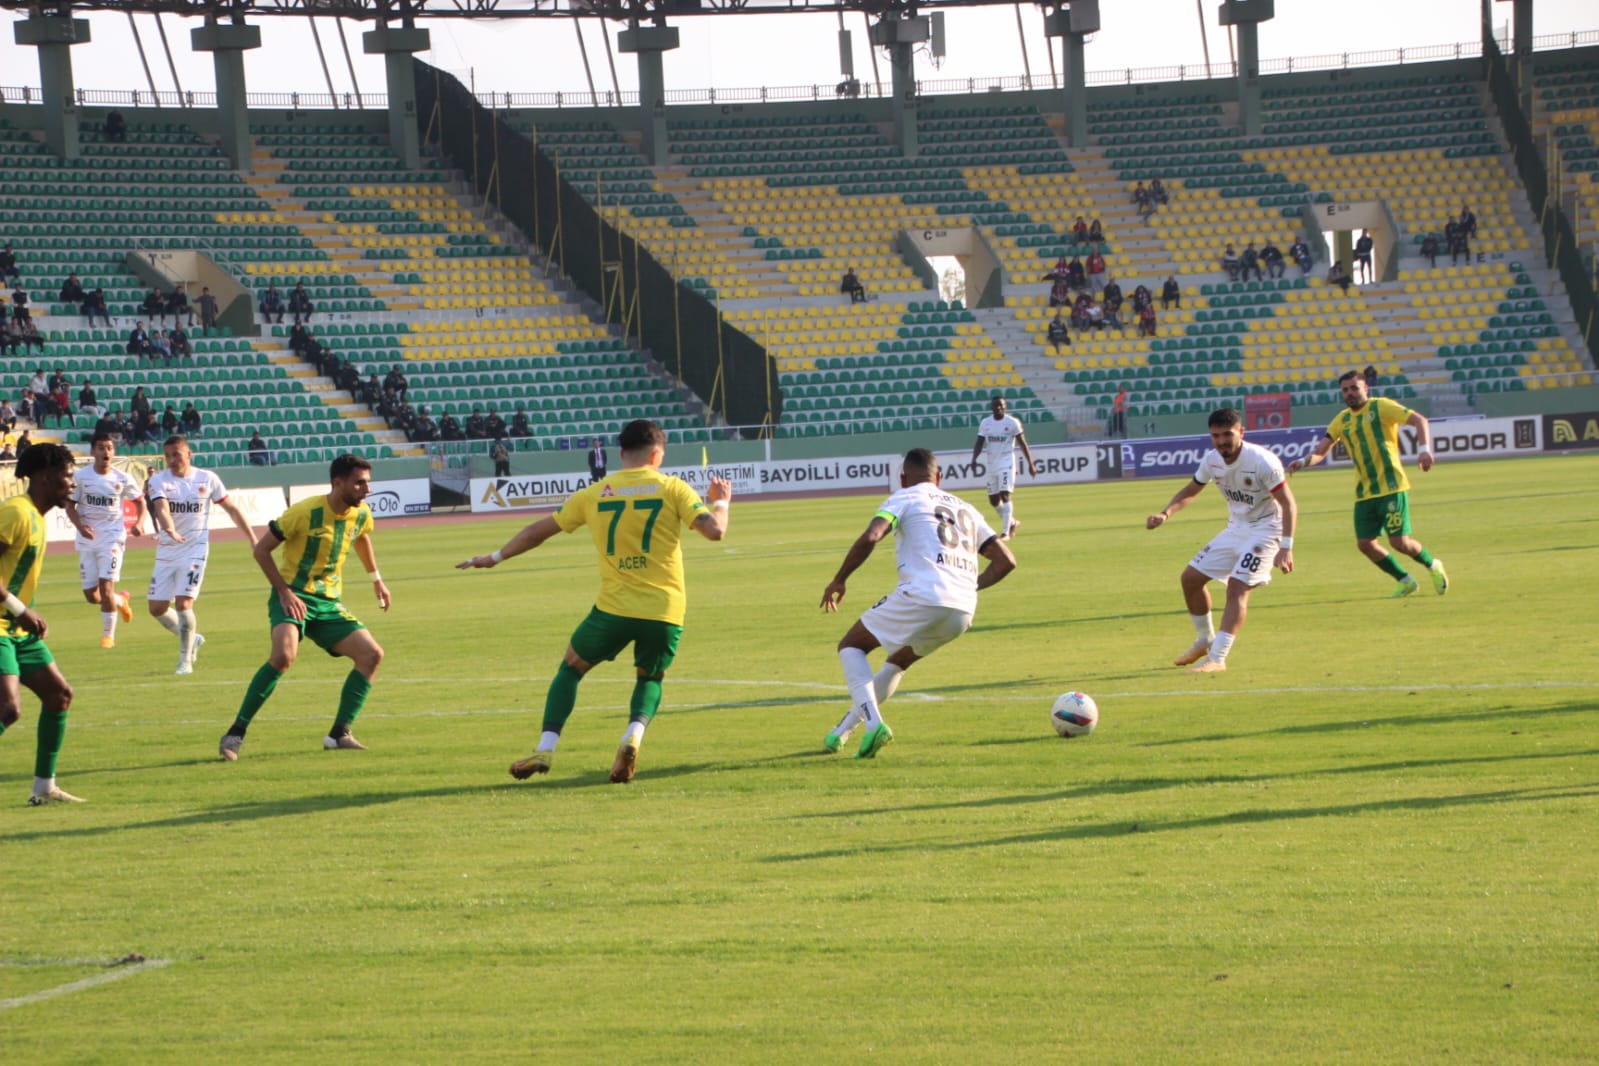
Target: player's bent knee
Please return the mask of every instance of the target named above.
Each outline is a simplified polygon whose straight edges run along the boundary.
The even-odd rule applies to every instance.
[[[64,713],[69,710],[75,694],[70,684],[63,681],[59,687],[43,703],[43,709],[48,712],[59,713]]]
[[[160,617],[165,614],[170,604],[166,601],[147,601],[148,613],[153,617]]]
[[[9,728],[17,723],[20,718],[20,710],[18,706],[4,705],[0,705],[0,725]]]

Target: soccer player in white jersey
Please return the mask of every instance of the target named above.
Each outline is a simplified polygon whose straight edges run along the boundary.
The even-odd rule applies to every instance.
[[[820,604],[824,611],[836,612],[845,594],[847,580],[871,555],[877,543],[894,532],[899,582],[895,589],[861,615],[837,646],[852,701],[851,709],[824,739],[824,750],[835,752],[858,723],[866,726],[855,758],[872,758],[894,735],[880,714],[880,704],[896,690],[905,669],[965,632],[971,624],[980,590],[991,587],[1016,568],[1016,558],[972,505],[941,489],[938,461],[929,450],[918,448],[908,452],[902,464],[901,489],[887,499],[849,550],[835,577],[826,587]],[[888,653],[884,666],[874,675],[866,654],[880,646]],[[979,572],[978,556],[990,563]]]
[[[115,587],[121,575],[127,537],[142,535],[146,506],[140,485],[132,475],[111,465],[116,444],[109,434],[97,434],[92,441],[92,468],[78,472],[74,492],[63,509],[77,531],[76,541],[84,599],[100,606],[102,621],[101,648],[114,648],[118,617],[130,623],[133,616],[129,593]],[[124,524],[123,501],[134,500],[138,511],[131,531]]]
[[[1236,409],[1224,408],[1211,413],[1208,425],[1213,448],[1206,452],[1194,474],[1161,511],[1146,518],[1146,528],[1154,531],[1188,503],[1213,481],[1229,503],[1229,524],[1192,558],[1179,579],[1197,639],[1175,661],[1175,666],[1191,666],[1189,673],[1212,673],[1226,670],[1226,658],[1246,618],[1249,594],[1255,587],[1269,583],[1273,564],[1285,574],[1293,571],[1292,547],[1298,508],[1279,458],[1263,447],[1244,441],[1243,419]],[[1226,602],[1219,633],[1212,626],[1209,581],[1226,581]]]
[[[180,653],[176,675],[191,675],[196,651],[205,640],[198,632],[193,605],[200,592],[208,559],[210,510],[219,506],[245,535],[253,550],[256,536],[245,514],[229,499],[223,483],[213,472],[192,466],[187,438],[175,434],[164,441],[165,470],[152,475],[146,487],[150,509],[157,532],[157,554],[147,596],[150,615],[179,638]]]
[[[1006,414],[1006,400],[1001,396],[994,396],[991,402],[992,415],[980,422],[972,456],[973,463],[986,451],[986,465],[988,473],[987,490],[990,504],[994,506],[1000,521],[1001,539],[1008,540],[1019,528],[1019,521],[1015,519],[1012,498],[1016,477],[1017,449],[1021,451],[1029,476],[1035,475],[1035,468],[1022,423],[1014,416]]]

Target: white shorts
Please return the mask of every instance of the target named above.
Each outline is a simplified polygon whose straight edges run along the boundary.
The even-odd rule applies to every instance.
[[[158,547],[154,568],[147,595],[147,600],[169,602],[179,596],[195,598],[199,595],[207,563],[209,544]]]
[[[1271,580],[1273,564],[1279,548],[1279,532],[1228,526],[1190,560],[1189,566],[1211,578],[1223,581],[1235,579],[1248,586],[1264,585]]]
[[[862,614],[860,621],[890,656],[907,645],[919,657],[924,657],[963,634],[971,625],[973,613],[949,607],[927,605],[916,602],[897,588]]]
[[[108,580],[114,583],[120,579],[125,551],[125,540],[116,540],[102,536],[93,541],[77,540],[81,584],[84,590],[95,588],[100,580]]]
[[[1016,479],[1016,465],[1013,459],[1011,463],[991,468],[988,475],[987,486],[987,493],[991,496],[1013,492]]]

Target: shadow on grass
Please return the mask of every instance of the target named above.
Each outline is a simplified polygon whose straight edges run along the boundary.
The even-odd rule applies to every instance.
[[[1168,832],[1327,817],[1340,817],[1392,812],[1428,812],[1490,804],[1531,803],[1599,797],[1599,782],[1582,785],[1513,789],[1435,797],[1419,797],[1351,804],[1300,808],[1250,808],[1217,815],[1166,821],[1155,820],[1078,823],[1045,831],[947,843],[918,843],[895,844],[876,841],[858,848],[844,848],[766,857],[763,861],[770,863],[804,862],[834,858],[879,857],[886,853],[917,854],[1123,836],[1138,833]]]
[[[1591,700],[1537,707],[1515,708],[1500,706],[1475,711],[1438,714],[1421,711],[1408,715],[1397,715],[1380,718],[1355,715],[1343,720],[1283,726],[1260,730],[1210,734],[1146,742],[1142,747],[1164,747],[1178,745],[1265,737],[1350,731],[1389,726],[1426,726],[1455,723],[1494,722],[1506,725],[1523,724],[1525,720],[1547,716],[1594,713],[1597,704]]]

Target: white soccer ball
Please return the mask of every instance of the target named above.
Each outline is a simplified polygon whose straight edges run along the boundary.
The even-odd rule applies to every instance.
[[[1053,704],[1050,717],[1056,733],[1067,738],[1087,735],[1093,732],[1099,719],[1099,709],[1093,698],[1082,692],[1072,691],[1060,695]]]

